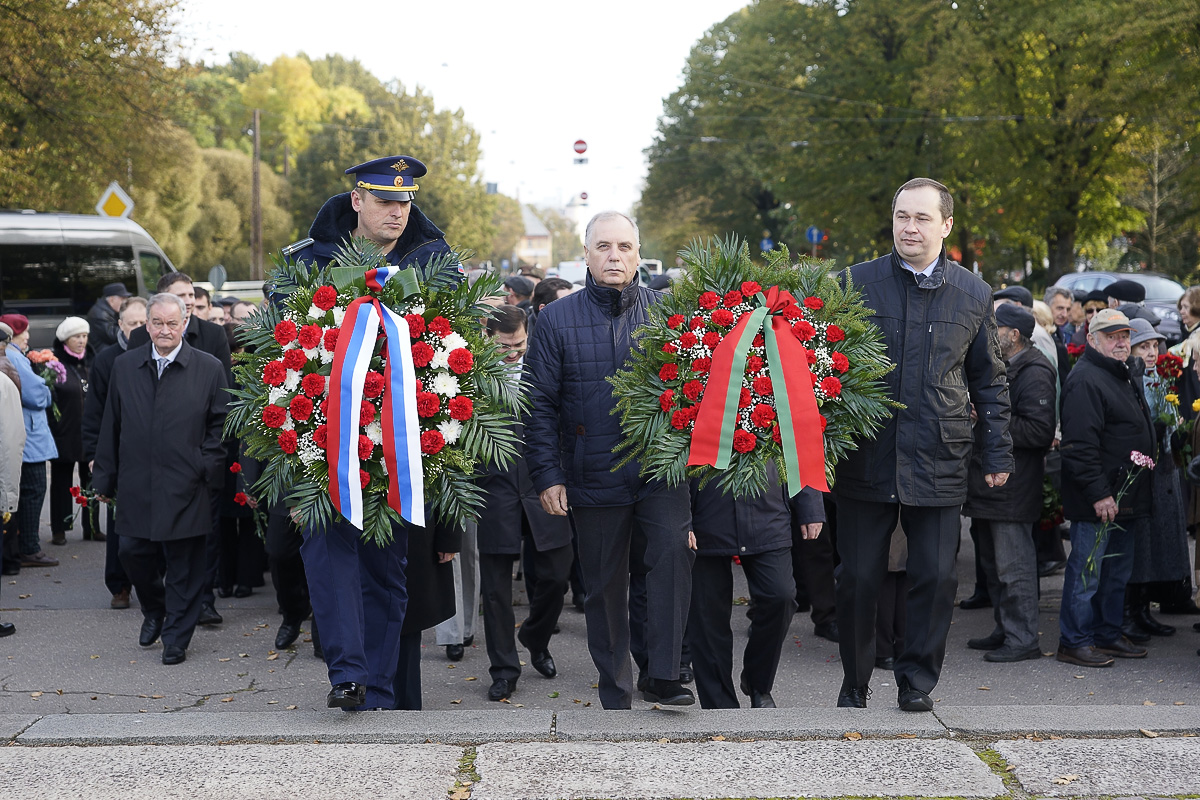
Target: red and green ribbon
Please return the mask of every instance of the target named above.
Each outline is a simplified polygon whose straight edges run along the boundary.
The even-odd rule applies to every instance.
[[[790,293],[775,286],[756,296],[763,305],[742,317],[714,351],[708,380],[695,422],[688,466],[707,465],[726,470],[730,463],[746,361],[755,336],[762,332],[773,389],[789,494],[794,497],[805,485],[827,492],[823,436],[806,349],[795,337],[783,312],[790,306],[799,305]]]

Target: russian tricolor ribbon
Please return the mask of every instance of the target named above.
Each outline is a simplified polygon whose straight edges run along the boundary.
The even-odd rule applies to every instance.
[[[793,496],[806,486],[829,492],[825,468],[823,433],[805,347],[795,338],[783,313],[786,308],[797,304],[792,294],[776,286],[758,295],[761,307],[743,315],[714,351],[708,380],[695,422],[688,462],[689,466],[709,465],[725,470],[730,463],[746,361],[755,336],[762,332],[774,395],[789,494]]]
[[[386,350],[381,420],[385,469],[388,477],[387,504],[405,519],[417,526],[425,526],[423,480],[416,398],[416,378],[411,349],[411,338],[407,321],[371,295],[353,300],[346,312],[334,356],[330,385],[328,413],[328,457],[330,498],[335,508],[358,530],[364,529],[364,498],[360,479],[359,436],[362,404],[366,379],[379,331],[382,325]],[[377,291],[401,269],[389,266],[367,271],[366,282],[369,289]]]

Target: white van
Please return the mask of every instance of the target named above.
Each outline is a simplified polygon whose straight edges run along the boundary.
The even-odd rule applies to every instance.
[[[30,345],[34,348],[49,347],[53,341],[54,331],[63,318],[73,315],[85,316],[108,283],[121,282],[134,294],[147,296],[147,283],[152,289],[160,276],[174,270],[174,266],[148,233],[132,220],[97,216],[26,211],[0,211],[0,313],[18,313],[30,318]]]

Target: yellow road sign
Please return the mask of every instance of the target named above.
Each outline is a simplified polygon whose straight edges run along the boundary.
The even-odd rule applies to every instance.
[[[98,214],[109,217],[128,218],[134,209],[134,202],[115,180],[108,185],[95,207]]]

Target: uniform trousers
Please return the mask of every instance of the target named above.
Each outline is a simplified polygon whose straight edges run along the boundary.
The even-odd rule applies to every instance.
[[[112,595],[116,595],[133,587],[120,561],[119,550],[120,537],[115,531],[115,512],[112,503],[105,504],[106,522],[106,547],[104,573],[104,579],[106,587]]]
[[[906,629],[903,649],[896,655],[895,670],[897,681],[906,680],[910,686],[928,694],[936,686],[943,665],[957,582],[955,564],[961,535],[959,506],[916,506],[839,498],[837,508],[839,565],[836,571],[837,611],[845,685],[860,687],[869,683],[876,656],[876,616],[879,590],[887,569],[891,536],[898,518],[908,538]]]
[[[392,525],[394,541],[385,548],[363,541],[360,531],[344,520],[330,523],[324,530],[305,530],[301,550],[314,617],[321,632],[321,640],[331,684],[354,682],[366,686],[365,708],[392,708],[396,705],[393,683],[398,663],[401,631],[408,599],[405,578],[407,531],[402,525]]]
[[[120,559],[136,591],[144,618],[163,620],[161,638],[164,645],[173,645],[186,649],[190,643],[200,613],[203,584],[205,579],[204,556],[207,536],[203,535],[159,542],[125,535],[120,537],[119,550]]]
[[[270,571],[278,605],[282,610],[285,623],[299,623],[310,615],[311,609],[303,559],[299,553],[303,539],[299,528],[286,513],[269,513],[265,534],[265,547]]]
[[[395,710],[422,711],[421,672],[420,663],[422,635],[421,630],[401,635],[399,639],[399,654],[396,672],[393,681],[393,692],[395,696],[395,704],[391,708]]]
[[[732,611],[733,567],[731,557],[726,556],[697,556],[693,565],[691,605],[687,633],[699,700],[703,708],[739,708],[739,703],[733,680],[733,636],[730,621]],[[747,580],[752,604],[748,613],[751,625],[745,649],[740,683],[760,692],[771,692],[776,675],[782,649],[795,608],[795,583],[793,578],[791,547],[739,557]]]
[[[690,602],[692,553],[687,544],[691,517],[689,492],[686,485],[672,489],[663,489],[635,503],[608,507],[574,507],[573,513],[578,534],[579,557],[586,594],[585,607],[589,650],[599,674],[599,698],[604,709],[631,709],[634,687],[630,653],[630,625],[629,592],[631,541],[635,527],[645,536],[647,669],[650,679],[678,680],[680,655]]]
[[[209,605],[215,605],[215,595],[214,591],[218,578],[221,556],[221,538],[222,534],[221,509],[221,491],[211,490],[211,510],[213,523],[211,528],[206,535],[206,540],[204,561],[205,567],[205,580],[202,592],[202,603]]]
[[[479,565],[486,646],[490,664],[489,672],[492,680],[515,680],[522,674],[517,649],[517,639],[531,651],[546,651],[563,607],[574,552],[569,544],[543,551],[535,551],[531,538],[525,540],[535,566],[536,579],[525,573],[529,612],[518,633],[514,632],[515,620],[512,600],[513,566],[518,554],[479,553]]]

